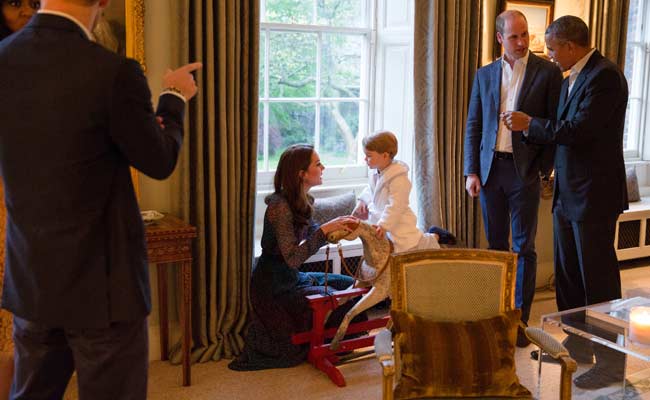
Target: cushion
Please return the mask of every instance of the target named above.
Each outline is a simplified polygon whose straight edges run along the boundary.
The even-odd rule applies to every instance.
[[[314,203],[314,211],[312,217],[315,222],[320,225],[337,217],[351,214],[356,204],[356,198],[354,192],[352,191],[339,195],[316,199]]]
[[[391,316],[396,329],[401,356],[401,374],[394,394],[396,399],[415,399],[427,397],[488,397],[531,398],[531,393],[520,384],[515,369],[515,342],[521,311],[515,310],[487,319],[464,322],[441,322],[424,319],[408,312],[392,310]]]
[[[628,200],[629,202],[633,202],[640,201],[640,195],[637,175],[636,174],[636,167],[627,167],[626,170],[626,177]]]

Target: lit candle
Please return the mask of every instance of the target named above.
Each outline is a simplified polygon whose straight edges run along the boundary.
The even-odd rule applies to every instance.
[[[650,345],[650,307],[640,306],[638,307],[632,307],[630,311],[629,339],[640,344]]]

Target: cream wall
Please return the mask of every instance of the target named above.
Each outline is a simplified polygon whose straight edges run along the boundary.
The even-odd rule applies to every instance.
[[[155,105],[158,96],[162,89],[162,77],[167,68],[177,68],[170,61],[169,43],[173,42],[174,38],[172,38],[168,28],[171,20],[170,11],[170,3],[174,0],[145,0],[145,55],[146,73],[152,93],[152,99]],[[158,181],[139,174],[140,206],[142,210],[155,210],[180,215],[173,196],[178,189],[178,169],[170,178],[162,181]],[[160,355],[158,319],[158,295],[156,286],[157,276],[155,269],[150,268],[150,281],[152,285],[152,311],[149,321],[150,346],[149,351],[151,360],[160,359]],[[180,334],[177,323],[176,303],[173,298],[175,291],[170,287],[172,299],[168,302],[170,325],[170,345],[174,344]],[[167,273],[172,286],[175,281],[175,274]],[[187,145],[189,138],[185,137],[183,144]]]

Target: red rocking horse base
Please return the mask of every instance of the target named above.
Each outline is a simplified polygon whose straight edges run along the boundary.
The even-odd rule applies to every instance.
[[[345,340],[342,340],[336,350],[332,350],[325,340],[331,338],[335,335],[337,328],[324,329],[329,312],[339,307],[339,299],[350,298],[360,296],[368,292],[371,288],[355,288],[342,291],[338,291],[329,296],[319,295],[306,296],[313,311],[311,331],[299,333],[292,336],[292,344],[309,343],[308,361],[316,367],[326,373],[334,383],[341,387],[347,385],[341,372],[334,366],[339,360],[338,353],[347,352],[357,349],[372,346],[374,341],[374,336],[367,336]],[[350,334],[368,331],[386,326],[390,318],[389,316],[350,324],[345,334]]]

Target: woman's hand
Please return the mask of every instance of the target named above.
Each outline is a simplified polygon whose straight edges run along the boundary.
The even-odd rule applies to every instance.
[[[331,232],[341,230],[345,230],[346,232],[350,232],[356,228],[359,223],[359,219],[355,217],[351,216],[341,216],[327,222],[321,225],[320,228],[326,236]]]
[[[385,237],[385,233],[384,229],[381,226],[377,225],[373,225],[373,226],[375,229],[376,235],[379,239],[383,239]]]
[[[368,209],[366,203],[360,200],[359,200],[356,206],[352,212],[352,216],[365,220],[368,219]]]

